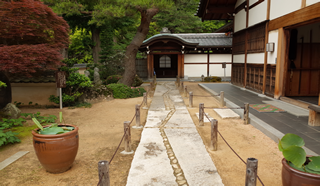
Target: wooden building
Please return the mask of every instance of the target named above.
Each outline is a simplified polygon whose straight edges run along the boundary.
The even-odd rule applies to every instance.
[[[212,33],[198,34],[194,33],[188,34],[171,34],[165,27],[160,34],[155,35],[144,41],[139,50],[147,53],[147,70],[148,78],[152,78],[156,74],[157,78],[174,78],[178,76],[182,78],[186,76],[191,77],[201,77],[201,75],[208,76],[224,76],[224,69],[222,68],[222,64],[226,64],[226,76],[231,76],[231,65],[232,37],[228,36],[223,33]]]
[[[278,99],[282,97],[302,96],[307,97],[319,96],[320,72],[320,0],[230,0],[226,1],[214,0],[200,0],[198,11],[196,15],[202,18],[202,20],[233,20],[233,39],[232,62],[232,83]]]

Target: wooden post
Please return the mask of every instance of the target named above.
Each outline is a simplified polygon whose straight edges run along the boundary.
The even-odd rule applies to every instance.
[[[217,139],[218,135],[218,121],[216,119],[212,119],[211,122],[211,139],[210,150],[216,151],[218,147],[218,137]]]
[[[145,107],[143,108],[147,107],[147,92],[146,92],[144,93],[143,94],[143,104]]]
[[[125,134],[124,140],[125,152],[132,152],[131,143],[131,134],[130,127],[130,123],[129,121],[125,121],[124,124],[124,136]]]
[[[155,86],[156,82],[156,75],[154,75],[153,79],[153,83]]]
[[[224,107],[225,106],[224,95],[224,91],[221,91],[220,94],[220,101],[221,107]]]
[[[258,164],[258,160],[254,158],[248,158],[247,160],[246,173],[246,177],[245,186],[256,186],[257,178],[257,172]]]
[[[244,123],[245,125],[249,124],[249,104],[247,103],[245,103],[244,112]]]
[[[200,103],[199,106],[199,126],[204,126],[204,103]]]
[[[99,184],[97,185],[104,186],[110,186],[109,168],[109,162],[107,161],[99,161],[98,163],[99,179]]]
[[[184,86],[184,97],[187,97],[187,86]]]
[[[136,112],[136,127],[139,128],[140,126],[140,106],[138,103],[135,108]]]
[[[150,90],[154,88],[154,84],[151,80],[150,85]]]
[[[181,86],[183,90],[184,84],[184,83],[185,82],[181,81]]]
[[[192,108],[193,106],[193,92],[191,92],[193,91],[189,92],[189,108]]]

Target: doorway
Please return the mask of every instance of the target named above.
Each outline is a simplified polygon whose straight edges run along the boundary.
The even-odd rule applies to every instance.
[[[154,55],[154,70],[156,74],[157,78],[174,78],[177,76],[178,72],[178,55],[176,54],[164,54],[160,55]]]

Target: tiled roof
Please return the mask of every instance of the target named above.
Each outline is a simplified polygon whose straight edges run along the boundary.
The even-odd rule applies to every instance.
[[[28,77],[22,76],[19,74],[9,74],[8,76],[10,83],[55,83],[55,72],[41,72],[43,73],[38,73],[33,75],[32,77]]]

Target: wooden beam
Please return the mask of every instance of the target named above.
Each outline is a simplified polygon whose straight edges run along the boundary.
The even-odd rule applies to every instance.
[[[276,19],[270,21],[269,26],[269,31],[285,27],[301,23],[309,21],[308,23],[316,22],[319,20],[320,16],[320,10],[319,12],[320,6],[320,2],[317,3],[306,7],[286,15],[280,17]]]
[[[285,29],[281,28],[279,29],[278,30],[278,43],[277,60],[276,69],[275,88],[274,97],[275,99],[279,99],[282,95],[283,89],[283,75],[284,71],[283,67],[285,56],[285,48],[286,50],[285,43],[285,37],[284,30]]]
[[[306,6],[306,0],[302,0],[301,4],[301,8],[305,8]]]
[[[249,9],[251,9],[263,2],[265,0],[260,0],[250,6]]]
[[[234,12],[237,14],[239,12],[243,9],[245,9],[245,7],[247,3],[245,0],[244,2],[237,7],[236,7]]]
[[[248,50],[247,52],[248,48],[248,30],[244,31],[246,32],[245,38],[246,36],[245,43],[245,59],[244,64],[245,62],[244,67],[244,87],[246,87],[247,75],[247,60]],[[248,28],[249,14],[249,1],[246,1],[246,28]]]
[[[267,13],[266,20],[270,20],[270,8],[271,0],[268,0],[267,5]]]
[[[232,6],[228,5],[230,6],[210,6],[206,11],[207,15],[209,13],[221,14],[226,13],[232,13],[234,12],[234,8],[233,4]]]
[[[263,81],[262,94],[265,94],[266,88],[267,71],[268,56],[268,52],[266,51],[266,47],[265,49],[264,56],[264,62],[263,77]],[[268,28],[269,22],[266,22],[265,31],[265,47],[266,45],[268,43],[269,35]]]

